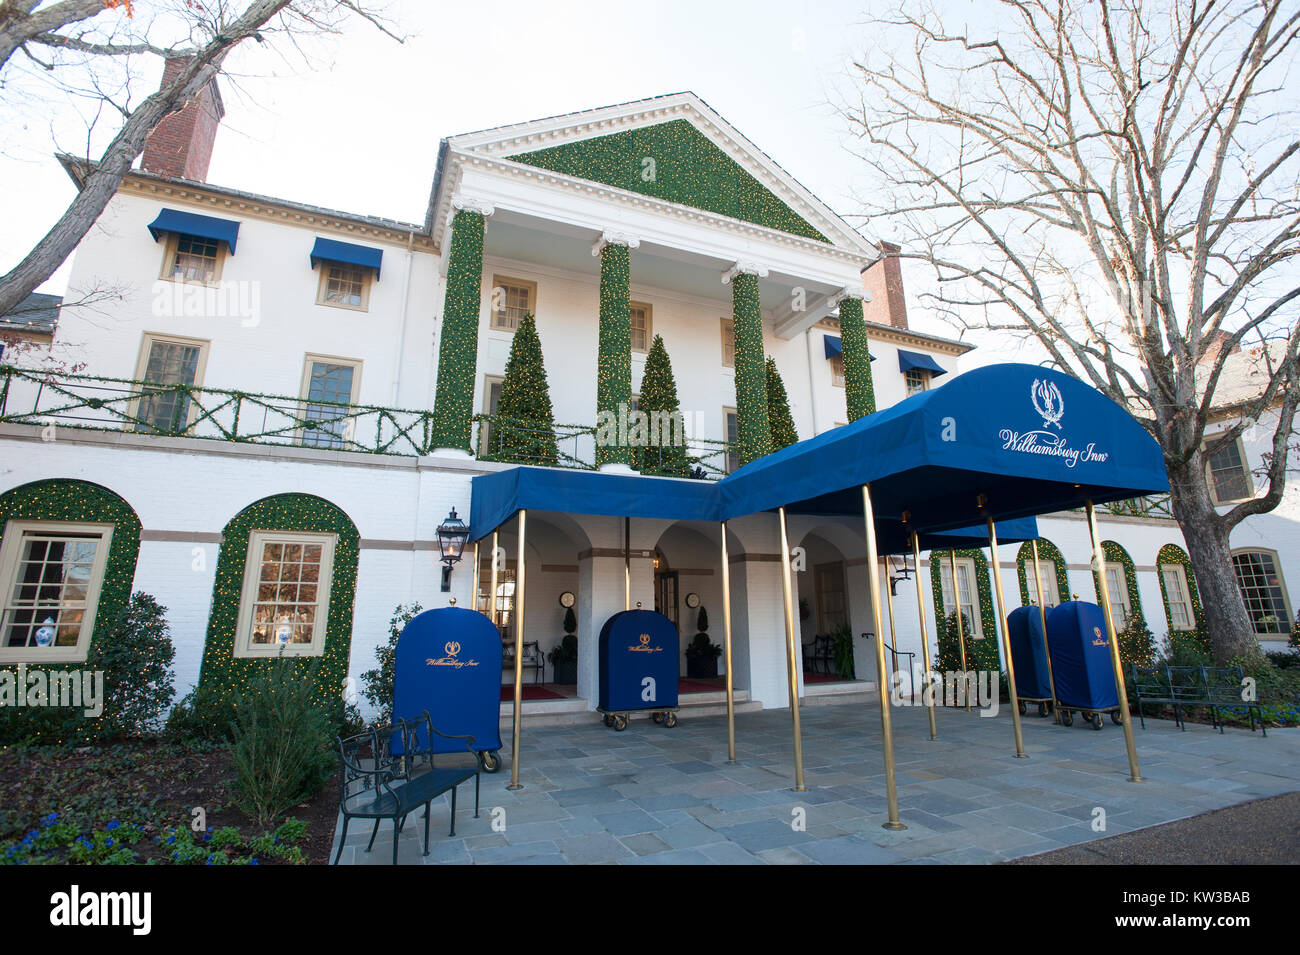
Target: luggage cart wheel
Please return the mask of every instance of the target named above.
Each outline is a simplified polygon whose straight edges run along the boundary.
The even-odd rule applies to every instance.
[[[483,771],[490,773],[495,773],[501,768],[501,762],[498,751],[485,751],[480,754],[481,758]]]
[[[1119,711],[1112,711],[1111,716],[1112,722],[1116,725],[1122,725],[1122,719],[1121,715]]]
[[[1103,723],[1103,719],[1101,713],[1096,713],[1092,715],[1092,728],[1098,731],[1102,729]]]
[[[603,719],[605,727],[611,727],[615,724],[615,719],[614,715],[610,714],[605,714]]]
[[[628,716],[620,714],[613,717],[613,727],[618,733],[626,730],[628,723]]]
[[[1063,725],[1068,727],[1072,725],[1073,721],[1073,713],[1069,710],[1061,710],[1061,721]]]
[[[1049,704],[1045,702],[1040,702],[1038,705],[1038,716],[1041,718],[1045,718],[1049,713]]]
[[[656,712],[652,714],[652,720],[656,723],[664,723],[664,714]]]
[[[1021,716],[1025,715],[1027,710],[1026,703],[1023,701],[1018,701],[1018,711]]]
[[[678,721],[676,712],[669,712],[663,715],[663,725],[668,728],[676,727]]]

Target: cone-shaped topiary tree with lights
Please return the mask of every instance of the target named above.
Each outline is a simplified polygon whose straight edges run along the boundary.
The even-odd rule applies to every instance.
[[[661,336],[655,335],[646,359],[637,409],[648,416],[647,433],[650,439],[649,444],[633,447],[636,460],[634,466],[643,473],[653,474],[686,475],[688,470],[683,421],[681,417],[679,400],[670,360]],[[629,432],[634,430],[629,423]]]
[[[767,393],[772,451],[776,451],[795,443],[799,440],[792,417],[787,394],[783,381],[773,358],[769,356],[766,363]]]
[[[522,319],[514,335],[495,419],[491,426],[487,457],[493,460],[552,466],[557,463],[557,449],[552,408],[540,341],[536,329],[534,316],[528,312]]]

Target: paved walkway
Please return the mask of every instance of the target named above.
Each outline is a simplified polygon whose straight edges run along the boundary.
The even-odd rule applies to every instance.
[[[401,837],[400,860],[407,863],[659,864],[766,863],[988,863],[1040,853],[1167,822],[1257,798],[1300,790],[1300,730],[1271,730],[1269,735],[1193,724],[1183,733],[1170,722],[1147,720],[1147,730],[1135,729],[1145,784],[1128,782],[1122,730],[1108,721],[1102,731],[1056,725],[1032,715],[1023,720],[1028,759],[1016,759],[1008,709],[989,719],[950,708],[938,711],[940,740],[929,742],[924,708],[893,709],[901,816],[908,831],[891,833],[880,826],[887,819],[878,709],[875,703],[802,708],[807,793],[792,793],[792,745],[788,710],[770,710],[737,717],[738,764],[727,764],[725,717],[697,718],[669,730],[640,719],[620,734],[598,723],[525,729],[521,792],[508,792],[509,761],[498,775],[483,775],[482,813],[473,819],[471,789],[462,791],[456,838],[447,838],[447,802],[435,802],[430,857],[422,857],[420,813],[413,814]],[[383,823],[373,853],[363,851],[370,828],[358,819],[350,831],[342,863],[389,864],[392,829]]]

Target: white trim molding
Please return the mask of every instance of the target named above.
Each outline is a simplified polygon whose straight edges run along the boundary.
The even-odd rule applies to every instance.
[[[624,232],[612,231],[602,231],[602,236],[593,243],[591,253],[593,257],[598,257],[606,245],[612,245],[625,246],[630,249],[637,249],[640,245],[640,239]]]

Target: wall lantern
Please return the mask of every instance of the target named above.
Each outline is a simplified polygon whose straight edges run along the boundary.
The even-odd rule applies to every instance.
[[[441,591],[447,593],[450,589],[450,580],[453,565],[460,561],[469,535],[469,528],[458,518],[454,506],[448,517],[437,529],[438,540],[441,556],[441,560],[444,565],[442,578]]]

